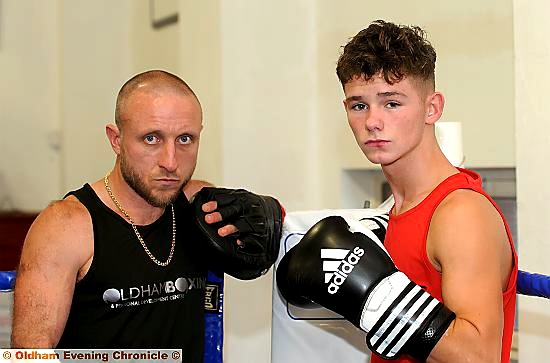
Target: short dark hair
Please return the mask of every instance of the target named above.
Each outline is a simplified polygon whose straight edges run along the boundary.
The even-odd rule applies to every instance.
[[[188,95],[194,97],[200,105],[200,103],[197,96],[186,82],[178,76],[163,70],[150,70],[137,74],[124,83],[119,92],[117,97],[115,111],[115,123],[120,128],[123,120],[124,106],[125,103],[133,93],[140,85],[149,84],[153,86],[156,90],[160,91],[164,89],[179,92],[184,95]]]
[[[343,47],[343,51],[338,60],[336,71],[338,78],[343,86],[355,77],[361,76],[368,80],[379,73],[387,83],[392,84],[400,81],[407,76],[413,76],[429,83],[431,87],[435,88],[435,71],[436,53],[434,48],[426,38],[425,31],[419,27],[398,25],[381,20],[377,20],[370,24],[367,28],[362,30],[356,35]]]

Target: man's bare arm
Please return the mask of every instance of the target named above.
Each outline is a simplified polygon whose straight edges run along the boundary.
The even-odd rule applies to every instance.
[[[18,270],[14,295],[13,321],[11,343],[13,348],[52,348],[56,346],[63,332],[70,308],[75,285],[82,267],[90,261],[93,253],[93,236],[91,219],[87,211],[73,196],[68,199],[52,203],[40,214],[31,227],[26,237]]]
[[[445,305],[456,314],[456,318],[435,348],[427,361],[431,363],[450,362],[500,362],[503,325],[502,293],[505,287],[513,265],[512,253],[501,217],[488,200],[482,195],[469,191],[461,190],[453,193],[438,207],[432,221],[428,238],[428,253],[433,263],[442,273],[442,292]]]

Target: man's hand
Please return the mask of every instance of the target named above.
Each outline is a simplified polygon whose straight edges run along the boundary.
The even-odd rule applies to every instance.
[[[271,197],[258,195],[242,189],[211,188],[207,186],[197,193],[193,202],[195,208],[197,225],[207,238],[206,246],[209,257],[213,262],[213,268],[229,274],[239,279],[252,279],[263,275],[274,263],[278,255],[284,215],[284,210],[276,199]]]

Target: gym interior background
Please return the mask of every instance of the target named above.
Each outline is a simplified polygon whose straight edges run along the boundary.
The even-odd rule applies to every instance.
[[[388,3],[362,0],[233,0],[117,0],[32,0],[18,1],[0,0],[1,126],[6,131],[0,147],[0,207],[3,212],[15,210],[33,213],[85,182],[98,179],[112,166],[113,156],[104,134],[104,125],[112,120],[116,93],[123,82],[138,71],[161,68],[181,75],[199,95],[204,109],[204,128],[196,176],[223,186],[247,188],[259,193],[276,195],[289,211],[325,208],[361,208],[365,199],[376,202],[382,187],[374,182],[355,183],[354,174],[377,173],[377,168],[367,162],[355,144],[341,103],[343,94],[333,70],[342,44],[372,21],[381,18],[403,24],[417,24],[425,28],[438,53],[437,88],[447,96],[443,121],[458,121],[462,123],[466,167],[514,174],[517,206],[517,233],[521,269],[550,275],[546,257],[550,251],[550,195],[549,176],[550,133],[547,127],[550,111],[545,105],[550,88],[550,27],[546,16],[550,11],[550,3],[543,0],[466,0],[453,2],[396,0]],[[227,281],[225,307],[225,362],[270,362],[272,273],[252,282]],[[518,360],[523,363],[542,362],[550,353],[550,315],[547,301],[530,297],[519,297]],[[9,320],[9,294],[0,294],[0,337],[7,340]]]

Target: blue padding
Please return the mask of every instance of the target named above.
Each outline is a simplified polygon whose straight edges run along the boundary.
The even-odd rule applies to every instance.
[[[517,286],[517,291],[519,294],[531,296],[537,296],[546,298],[550,298],[550,276],[522,271],[518,271]]]
[[[0,271],[0,292],[7,292],[13,290],[15,283],[16,275],[15,271]]]
[[[218,276],[212,272],[208,272],[206,286],[205,309],[205,335],[204,358],[204,363],[223,363],[223,296],[224,282],[223,277]]]

